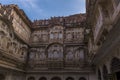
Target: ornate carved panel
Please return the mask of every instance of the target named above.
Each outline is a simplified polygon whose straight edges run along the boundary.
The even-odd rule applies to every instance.
[[[52,44],[54,45],[50,45],[47,51],[48,56],[48,60],[59,60],[57,61],[61,60],[59,61],[63,60],[63,46],[59,44]]]
[[[67,30],[66,28],[65,37],[65,42],[68,43],[72,43],[70,42],[75,43],[79,43],[77,42],[82,43],[84,38],[84,34],[82,33],[84,33],[84,29],[82,28],[68,28]]]
[[[42,43],[40,42],[44,43],[48,42],[49,39],[48,32],[47,30],[37,30],[39,31],[34,31],[31,36],[32,40],[31,38],[32,41],[30,42],[37,43]]]
[[[79,46],[72,46],[70,47],[69,45],[67,48],[66,46],[65,59],[65,64],[67,67],[72,66],[81,66],[82,64],[83,63],[84,63],[85,56],[84,55],[84,49],[79,48]]]
[[[63,43],[63,37],[64,39],[63,34],[63,27],[61,26],[53,26],[55,27],[51,28],[49,34],[50,34],[49,38],[50,37],[49,43],[60,42],[58,43]]]

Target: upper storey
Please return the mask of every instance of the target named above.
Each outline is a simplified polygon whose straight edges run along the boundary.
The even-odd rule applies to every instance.
[[[84,14],[75,14],[77,15],[73,15],[65,17],[51,17],[51,19],[45,20],[35,20],[33,23],[33,27],[31,28],[35,28],[46,27],[50,27],[54,25],[59,25],[67,27],[79,26],[78,25],[80,26],[82,23],[83,22],[86,20],[86,15]]]
[[[32,31],[31,39],[30,39],[32,44],[36,45],[37,44],[44,44],[59,43],[63,44],[64,43],[82,43],[84,39],[84,35],[85,25],[84,26],[85,22],[85,18],[86,20],[85,14],[76,14],[78,15],[74,15],[66,17],[56,17],[52,18],[49,20],[37,20],[33,22],[33,33]]]

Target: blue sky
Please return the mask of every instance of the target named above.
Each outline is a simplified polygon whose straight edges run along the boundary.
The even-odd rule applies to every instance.
[[[38,19],[47,19],[54,16],[66,16],[74,14],[83,13],[85,13],[85,0],[0,0],[0,3],[5,4],[17,4],[20,8],[24,10],[27,15],[31,20]]]

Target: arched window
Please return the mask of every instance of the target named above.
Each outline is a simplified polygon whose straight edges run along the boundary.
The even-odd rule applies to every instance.
[[[46,77],[43,77],[39,78],[39,80],[47,80],[47,78]]]
[[[107,79],[108,73],[108,71],[105,65],[103,67],[103,79],[105,80],[109,80]]]
[[[27,79],[29,80],[35,80],[35,77],[32,76]]]
[[[50,80],[61,80],[61,78],[59,77],[54,77]]]
[[[74,80],[74,78],[73,77],[70,77],[66,78],[66,80]]]
[[[82,77],[81,76],[79,80],[86,80],[86,78]]]
[[[5,76],[2,74],[0,74],[0,80],[5,80]]]

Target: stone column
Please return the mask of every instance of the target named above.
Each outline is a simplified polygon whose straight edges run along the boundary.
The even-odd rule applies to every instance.
[[[5,78],[5,80],[13,80],[12,77],[12,73],[8,73]]]

